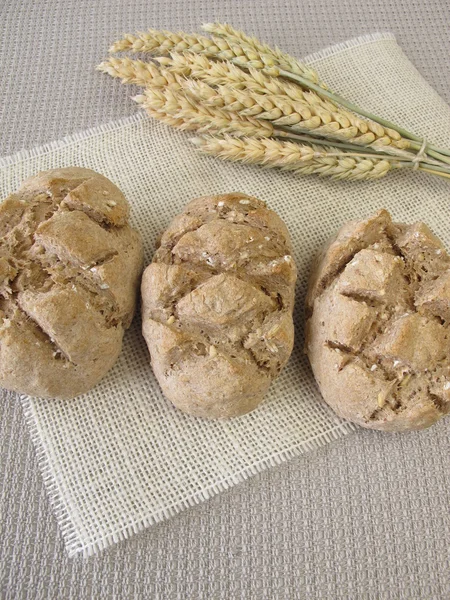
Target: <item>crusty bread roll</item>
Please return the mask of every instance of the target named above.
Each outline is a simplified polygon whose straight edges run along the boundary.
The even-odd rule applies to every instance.
[[[382,210],[364,221],[347,223],[321,252],[312,271],[307,298],[306,350],[323,397],[339,415],[364,427],[389,431],[402,431],[428,427],[450,411],[450,258],[442,244],[423,223],[408,225],[392,223],[389,212]]]
[[[282,220],[261,201],[245,195],[237,193],[199,198],[189,203],[181,214],[175,218],[163,236],[153,261],[144,272],[142,286],[143,333],[150,351],[153,369],[165,396],[183,411],[200,417],[221,418],[241,415],[252,410],[260,403],[272,380],[276,378],[288,360],[293,346],[294,331],[292,317],[296,271],[288,232]]]
[[[35,396],[62,398],[71,398],[92,388],[114,364],[120,352],[124,330],[130,325],[135,308],[136,292],[143,263],[143,249],[139,234],[128,225],[128,203],[119,189],[105,177],[88,169],[71,167],[43,172],[25,181],[19,189],[0,204],[0,318],[0,385],[5,388]]]

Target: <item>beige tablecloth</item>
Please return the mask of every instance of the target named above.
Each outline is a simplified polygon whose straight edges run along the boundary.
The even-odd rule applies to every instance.
[[[422,433],[394,437],[363,431],[310,455],[268,472],[90,560],[67,558],[52,514],[20,408],[14,396],[1,398],[0,464],[1,468],[0,597],[11,598],[336,598],[449,598],[448,578],[450,530],[449,513],[448,422]],[[447,67],[449,6],[446,2],[424,5],[418,2],[390,3],[336,2],[202,2],[178,3],[110,0],[93,3],[68,0],[64,2],[10,2],[0,7],[1,53],[0,155],[5,155],[130,113],[131,101],[90,68],[99,61],[109,43],[122,32],[148,26],[196,29],[201,21],[228,20],[300,56],[337,41],[376,30],[390,30],[397,34],[400,44],[438,92],[450,101]]]

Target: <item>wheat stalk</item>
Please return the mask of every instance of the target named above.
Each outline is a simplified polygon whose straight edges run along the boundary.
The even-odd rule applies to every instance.
[[[322,176],[329,176],[334,179],[347,179],[351,180],[376,179],[384,176],[393,168],[399,168],[397,163],[383,159],[359,157],[348,153],[321,151],[317,147],[303,146],[295,143],[270,139],[235,138],[228,136],[221,138],[206,136],[191,138],[192,143],[205,154],[216,156],[224,160],[259,165],[268,168],[278,168],[282,170],[292,171],[299,175],[310,174],[318,174]]]
[[[242,160],[287,168],[279,164],[280,156],[298,173],[314,172],[339,178],[364,179],[379,177],[394,167],[410,166],[450,178],[450,151],[427,144],[417,136],[356,106],[328,89],[314,70],[291,56],[225,24],[215,23],[203,26],[213,37],[154,30],[126,36],[111,46],[111,51],[148,52],[154,57],[152,62],[122,58],[111,58],[99,65],[98,69],[127,83],[144,86],[144,93],[136,98],[151,115],[177,128],[226,135],[220,139],[198,138],[196,142],[206,152],[228,158],[240,154]],[[298,155],[300,147],[304,157],[300,166]],[[326,148],[319,154],[317,149],[319,145]],[[363,153],[362,148],[367,148],[373,153]],[[309,160],[304,161],[310,147]],[[325,147],[331,142],[334,148]]]
[[[251,118],[244,117],[228,112],[216,107],[211,107],[200,104],[179,90],[164,88],[154,88],[150,87],[145,89],[144,94],[135,97],[134,100],[143,106],[150,115],[181,130],[196,130],[200,132],[231,133],[236,136],[270,137],[274,134],[272,124]]]
[[[126,34],[123,39],[113,44],[110,51],[115,52],[126,50],[134,52],[148,52],[154,55],[166,56],[173,52],[200,54],[222,61],[228,61],[244,69],[254,68],[262,71],[267,75],[275,77],[286,77],[291,80],[314,90],[321,96],[325,95],[330,101],[348,108],[370,118],[373,122],[383,124],[385,128],[385,135],[378,134],[378,139],[373,146],[384,152],[384,147],[391,145],[392,131],[403,132],[403,137],[418,140],[419,138],[400,128],[361,109],[319,85],[307,77],[282,68],[278,60],[271,54],[258,50],[244,42],[239,44],[230,42],[225,38],[215,36],[211,39],[205,36],[154,30],[150,29],[148,32],[140,33],[136,35]],[[435,152],[429,152],[435,157],[448,162]],[[411,147],[417,148],[417,142],[411,142]],[[409,147],[404,140],[402,148]],[[386,132],[386,128],[392,130]]]
[[[203,24],[202,29],[217,37],[222,37],[231,42],[237,45],[244,44],[250,48],[261,54],[271,56],[273,60],[280,68],[295,74],[300,75],[325,88],[327,86],[322,82],[320,82],[317,72],[288,54],[275,47],[273,48],[266,44],[259,41],[256,37],[248,36],[243,32],[235,29],[230,24],[213,23]]]

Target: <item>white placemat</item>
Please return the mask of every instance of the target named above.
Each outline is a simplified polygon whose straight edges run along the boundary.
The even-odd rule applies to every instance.
[[[377,182],[345,183],[227,164],[195,153],[185,136],[139,115],[0,161],[0,189],[2,198],[17,187],[22,179],[40,170],[74,164],[99,170],[120,186],[132,204],[132,221],[144,237],[148,263],[156,237],[187,201],[201,194],[242,191],[262,198],[284,218],[292,234],[299,273],[296,316],[296,347],[289,365],[260,408],[248,416],[224,422],[211,422],[183,415],[165,401],[152,374],[138,319],[126,336],[124,349],[117,365],[92,392],[67,403],[23,398],[25,412],[37,447],[45,479],[70,555],[78,552],[89,555],[218,492],[267,467],[332,440],[350,431],[352,427],[338,419],[321,401],[302,351],[302,303],[311,259],[319,246],[345,219],[361,217],[385,205],[398,219],[425,219],[446,242],[450,243],[450,228],[442,217],[448,206],[449,183],[423,175],[399,172]],[[450,109],[424,81],[389,34],[374,34],[329,49],[308,58],[330,86],[357,102],[426,136],[429,141],[450,146]],[[122,88],[124,94],[132,94],[130,88]]]

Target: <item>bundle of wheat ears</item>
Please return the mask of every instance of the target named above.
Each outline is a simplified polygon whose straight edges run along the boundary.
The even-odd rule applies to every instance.
[[[273,48],[225,24],[214,23],[202,26],[209,36],[152,30],[134,35],[128,34],[110,48],[111,54],[126,51],[151,55],[149,61],[112,57],[99,65],[98,69],[127,83],[143,86],[143,93],[133,98],[153,117],[181,130],[194,131],[199,135],[190,141],[203,152],[223,159],[289,170],[301,175],[313,173],[338,179],[372,179],[382,177],[391,170],[405,167],[450,178],[450,150],[436,147],[410,132],[364,110],[332,92],[313,69],[277,48]]]

